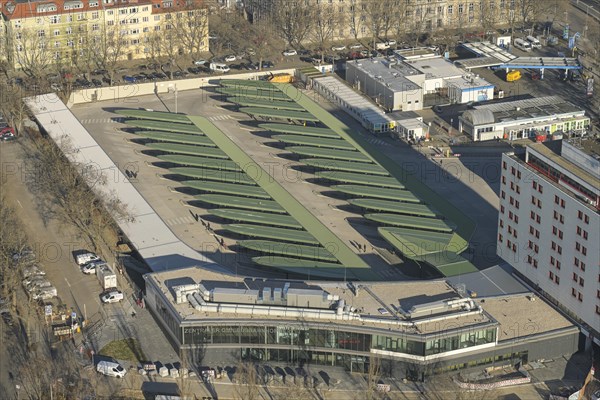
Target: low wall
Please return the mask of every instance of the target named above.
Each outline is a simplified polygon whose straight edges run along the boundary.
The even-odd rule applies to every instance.
[[[525,377],[521,378],[518,378],[490,383],[480,383],[482,384],[474,383],[468,383],[455,380],[455,382],[460,388],[468,390],[491,390],[503,387],[529,383],[531,382],[531,377]]]
[[[100,101],[121,101],[126,102],[128,98],[133,98],[139,96],[172,92],[176,89],[180,91],[190,90],[213,86],[218,86],[218,80],[223,78],[232,79],[257,79],[263,76],[278,73],[283,73],[294,74],[295,68],[239,74],[216,75],[194,78],[189,78],[177,80],[135,83],[116,86],[84,89],[73,91],[67,104],[69,108],[74,105],[79,104]]]

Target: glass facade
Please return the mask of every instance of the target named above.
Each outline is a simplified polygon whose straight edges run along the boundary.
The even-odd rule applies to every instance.
[[[296,349],[340,349],[359,352],[369,352],[371,348],[387,351],[412,355],[425,356],[496,342],[496,327],[471,331],[446,337],[420,341],[413,338],[398,336],[371,334],[344,331],[333,329],[324,329],[297,327],[288,325],[280,326],[265,326],[213,325],[215,326],[183,327],[183,345],[221,344],[260,345],[283,345],[292,346]],[[274,355],[276,360],[280,355]],[[266,356],[263,350],[262,357]]]

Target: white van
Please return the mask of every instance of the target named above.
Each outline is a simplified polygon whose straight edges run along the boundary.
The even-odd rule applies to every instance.
[[[526,38],[529,43],[530,43],[532,48],[538,49],[542,47],[541,42],[536,38],[532,36],[527,36]]]
[[[513,43],[514,46],[524,51],[526,51],[528,52],[532,50],[532,46],[530,42],[519,38],[520,39],[515,39]]]
[[[76,255],[75,256],[75,260],[78,265],[81,266],[90,262],[100,260],[100,258],[95,254],[91,252],[83,252]]]
[[[382,50],[389,49],[390,47],[390,45],[385,42],[376,42],[375,45],[376,50]]]
[[[120,378],[124,377],[127,371],[118,363],[110,361],[99,361],[96,367],[96,371],[104,375],[109,376]]]
[[[209,67],[211,71],[225,73],[229,72],[230,70],[229,66],[225,65],[227,64],[219,63],[210,63]]]

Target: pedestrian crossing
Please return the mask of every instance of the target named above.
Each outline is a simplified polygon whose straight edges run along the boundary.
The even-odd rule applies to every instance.
[[[168,226],[173,226],[185,224],[194,223],[196,222],[194,218],[190,216],[187,216],[183,217],[178,217],[170,219],[168,219],[165,221]]]
[[[385,145],[386,143],[386,142],[380,139],[374,137],[370,137],[365,140],[371,144],[378,145]]]
[[[231,115],[227,114],[221,114],[223,115],[219,115],[208,117],[207,119],[210,121],[215,121],[230,120],[234,119]]]
[[[99,118],[85,119],[81,119],[80,122],[85,125],[92,124],[102,124],[119,123],[123,123],[126,119],[122,117],[116,117],[114,118]]]

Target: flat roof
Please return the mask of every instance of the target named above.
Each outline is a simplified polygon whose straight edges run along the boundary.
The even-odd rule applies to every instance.
[[[265,89],[259,89],[251,87],[249,88],[221,87],[223,88],[217,87],[215,91],[226,96],[228,100],[233,101],[234,98],[247,99],[273,99],[279,101],[287,101],[291,103],[292,101],[289,97],[275,88]]]
[[[175,143],[169,143],[157,142],[155,143],[146,143],[145,146],[150,149],[163,151],[165,152],[199,156],[203,157],[223,159],[230,159],[222,150],[216,148]]]
[[[217,147],[211,140],[204,136],[196,135],[185,134],[165,132],[151,131],[139,131],[134,133],[141,137],[158,141],[170,142],[186,144],[191,144],[210,147]]]
[[[303,258],[314,259],[329,262],[336,262],[337,260],[334,255],[327,250],[321,247],[310,246],[291,243],[283,243],[275,241],[265,240],[241,240],[236,243],[245,248],[263,253]]]
[[[474,106],[474,110],[488,110],[492,112],[496,122],[508,122],[514,120],[527,119],[582,112],[583,111],[559,96],[546,96],[536,98],[479,105]]]
[[[372,187],[361,185],[335,185],[331,187],[345,194],[356,196],[392,200],[415,203],[420,203],[420,200],[411,192],[407,190],[403,190],[383,188],[378,188],[374,190]]]
[[[206,194],[194,196],[195,200],[201,201],[213,205],[224,207],[238,208],[271,212],[285,214],[286,212],[278,203],[272,200],[260,200],[249,198],[218,194]]]
[[[494,59],[498,61],[495,65],[503,64],[518,57],[504,49],[496,45],[485,41],[481,42],[463,43],[462,46],[463,47],[475,54],[479,57],[488,57]]]
[[[446,85],[456,87],[462,89],[467,89],[476,90],[482,88],[487,88],[495,86],[484,79],[471,73],[467,75],[459,77],[446,79]]]
[[[268,109],[257,107],[240,107],[238,111],[254,116],[274,118],[294,120],[301,121],[312,121],[317,122],[320,120],[314,116],[310,113],[305,111],[299,111],[276,109]]]
[[[176,174],[198,179],[246,184],[251,185],[256,185],[256,182],[246,174],[239,171],[235,172],[229,171],[205,168],[185,167],[174,167],[167,170],[164,174]]]
[[[187,124],[191,124],[191,122],[186,115],[166,112],[159,112],[151,110],[131,109],[122,109],[120,110],[115,110],[114,112],[121,115],[132,118],[141,119],[154,120],[159,121],[180,123]]]
[[[308,232],[303,230],[291,229],[249,224],[225,224],[222,228],[232,232],[244,236],[262,238],[288,242],[294,242],[315,245],[319,245],[320,243],[315,237]]]
[[[228,97],[228,100],[241,106],[246,107],[262,107],[276,109],[290,110],[294,110],[303,111],[304,109],[296,103],[292,101],[281,101],[272,99],[256,98],[248,98],[237,95]]]
[[[395,60],[391,61],[383,57],[355,60],[351,61],[347,61],[347,65],[351,65],[366,73],[372,78],[378,80],[387,86],[393,91],[397,92],[401,92],[419,89],[421,87],[406,77],[409,76],[414,76],[422,74],[418,70],[409,65],[405,64],[401,61]]]
[[[457,67],[451,62],[440,56],[421,58],[405,60],[404,62],[421,73],[424,74],[426,79],[441,79],[439,78],[447,79],[455,77],[459,77],[464,74],[463,70]]]
[[[286,134],[279,135],[273,135],[272,138],[284,143],[292,144],[297,145],[305,145],[317,147],[337,149],[346,150],[354,150],[355,148],[352,144],[340,138],[339,139],[325,138],[309,136]]]
[[[198,270],[210,272],[223,278],[225,269],[179,240],[164,221],[153,209],[82,125],[55,93],[41,95],[27,98],[24,100],[38,122],[57,144],[68,141],[75,151],[65,154],[69,161],[84,165],[94,165],[96,170],[104,170],[116,179],[107,179],[105,185],[94,185],[94,191],[101,197],[109,197],[115,193],[126,207],[133,217],[132,221],[118,221],[120,227],[131,242],[136,244],[136,249],[152,271],[158,271],[175,267],[203,266],[207,268]]]
[[[160,155],[156,156],[160,160],[176,164],[211,169],[235,171],[242,171],[241,167],[233,161],[229,160],[192,156],[188,155],[170,154]]]
[[[388,212],[401,214],[414,215],[429,217],[434,217],[437,215],[426,205],[422,204],[408,203],[381,199],[369,198],[360,198],[356,199],[348,199],[349,203],[359,207],[380,212]],[[377,191],[380,189],[378,188],[373,191]]]
[[[546,144],[542,143],[533,143],[526,146],[535,152],[537,152],[549,159],[574,175],[578,177],[590,185],[598,191],[600,187],[600,178],[594,175],[572,162],[563,157],[558,153],[552,150],[552,148]]]
[[[198,134],[202,134],[202,131],[193,125],[170,122],[159,121],[143,119],[127,120],[125,122],[129,126],[145,129],[157,130],[178,133]]]
[[[206,192],[241,196],[266,199],[270,199],[272,197],[265,192],[261,187],[241,184],[207,181],[191,180],[182,182],[182,184],[188,187]]]
[[[382,314],[380,310],[386,308],[394,312],[394,308],[409,311],[412,307],[440,301],[446,301],[460,298],[454,288],[445,280],[434,280],[426,281],[353,283],[358,289],[356,296],[345,282],[265,280],[256,280],[235,276],[224,276],[198,268],[187,268],[145,275],[145,279],[153,281],[184,322],[220,319],[220,323],[236,324],[235,320],[250,320],[248,315],[231,313],[227,314],[201,311],[196,311],[187,301],[176,305],[172,287],[183,284],[207,282],[214,287],[218,287],[220,280],[223,286],[249,290],[259,290],[266,287],[283,289],[288,281],[290,288],[302,289],[323,290],[332,295],[337,296],[362,316],[363,320],[334,320],[305,317],[299,319],[253,315],[252,320],[262,325],[271,323],[280,325],[286,321],[302,323],[302,321],[322,325],[377,329],[390,334],[413,333],[420,334],[447,333],[452,330],[485,324],[499,324],[498,340],[502,341],[522,337],[576,327],[544,301],[538,298],[530,302],[531,294],[527,293],[471,299],[485,311],[467,314],[448,313],[443,321],[424,318],[418,319],[413,323],[398,325],[392,323],[397,320],[406,321],[401,314]],[[291,262],[290,271],[299,265],[323,265],[332,269],[342,267],[335,264],[328,265],[282,257],[276,259],[278,264]],[[376,318],[390,323],[378,323],[370,322]],[[524,329],[514,329],[515,323]],[[266,256],[265,265],[270,264]],[[348,276],[352,275],[349,268]]]
[[[284,148],[285,150],[301,155],[311,157],[318,157],[330,159],[336,159],[368,163],[372,163],[372,160],[359,151],[353,151],[321,148],[308,146],[289,146]]]
[[[439,219],[416,217],[396,214],[388,213],[369,213],[364,215],[365,218],[387,225],[391,225],[396,226],[403,227],[422,228],[420,229],[448,232],[452,232],[453,228],[443,221]]]
[[[472,293],[477,297],[501,296],[502,295],[522,293],[527,293],[531,291],[512,275],[512,268],[508,263],[491,267],[480,271],[448,277],[447,281],[456,288],[462,285],[466,291],[467,294]]]

